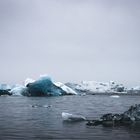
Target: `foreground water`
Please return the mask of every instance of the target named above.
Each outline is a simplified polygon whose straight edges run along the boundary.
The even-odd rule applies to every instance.
[[[61,115],[62,112],[66,112],[75,114],[79,114],[88,117],[89,119],[93,118],[97,118],[106,113],[120,113],[128,109],[129,106],[140,102],[140,96],[122,96],[119,98],[112,98],[108,96],[89,95],[87,96],[72,96],[50,97],[16,97],[12,96],[6,97],[0,97],[0,139],[3,140],[21,139],[30,140],[37,140],[60,139],[91,139],[102,140],[125,140],[123,139],[130,140],[140,140],[140,127],[138,126],[132,127],[134,126],[128,127],[102,127],[104,126],[91,127],[85,125],[86,122],[76,122],[78,123],[63,122]],[[37,104],[41,107],[31,107]]]

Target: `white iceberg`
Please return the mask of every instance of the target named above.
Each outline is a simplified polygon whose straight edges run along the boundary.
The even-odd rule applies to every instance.
[[[10,90],[11,88],[11,86],[6,84],[0,84],[0,89],[3,90]]]
[[[72,89],[64,84],[60,82],[55,82],[54,84],[58,87],[59,87],[68,94],[71,94],[76,95],[77,93]]]
[[[88,81],[81,81],[83,82],[75,83],[66,83],[66,85],[76,91],[82,92],[101,93],[109,93],[120,92],[120,93],[125,91],[125,87],[121,84],[118,84],[112,81],[108,82],[104,82]]]
[[[133,87],[133,90],[140,90],[140,86],[135,86],[137,87]]]

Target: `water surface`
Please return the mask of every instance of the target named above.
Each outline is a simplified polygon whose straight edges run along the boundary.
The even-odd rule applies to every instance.
[[[78,139],[112,140],[140,140],[140,126],[134,127],[106,127],[100,126],[94,127],[84,125],[87,122],[81,122],[73,123],[63,122],[61,115],[62,112],[66,112],[74,114],[79,114],[88,117],[89,119],[93,118],[97,118],[106,113],[121,113],[126,110],[127,110],[129,106],[140,102],[140,96],[122,96],[119,98],[111,98],[108,96],[100,95],[102,96],[94,95],[89,95],[85,96],[72,96],[50,97],[16,97],[12,96],[6,97],[0,97],[0,139],[5,140],[21,139],[30,140],[37,140],[60,139]],[[43,107],[34,108],[31,106],[37,104]],[[47,108],[46,105],[52,105]]]

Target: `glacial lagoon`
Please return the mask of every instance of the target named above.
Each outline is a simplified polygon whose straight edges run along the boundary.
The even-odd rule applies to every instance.
[[[101,140],[125,140],[123,139],[130,140],[140,140],[140,126],[119,127],[87,126],[85,122],[67,122],[63,121],[61,114],[64,112],[85,116],[89,119],[94,119],[98,118],[102,115],[108,113],[121,113],[128,109],[132,105],[140,103],[140,96],[120,96],[120,98],[112,98],[107,95],[88,95],[84,96],[77,95],[73,96],[64,96],[42,97],[35,97],[13,96],[1,96],[0,99],[0,139],[4,140],[27,139],[33,140],[64,139],[69,139],[67,140],[76,139],[84,139],[94,140],[92,139]]]

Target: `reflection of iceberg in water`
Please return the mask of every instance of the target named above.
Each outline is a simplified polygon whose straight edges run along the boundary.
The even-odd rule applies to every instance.
[[[84,116],[80,115],[75,115],[68,113],[62,112],[62,117],[64,121],[85,121],[86,119]]]

